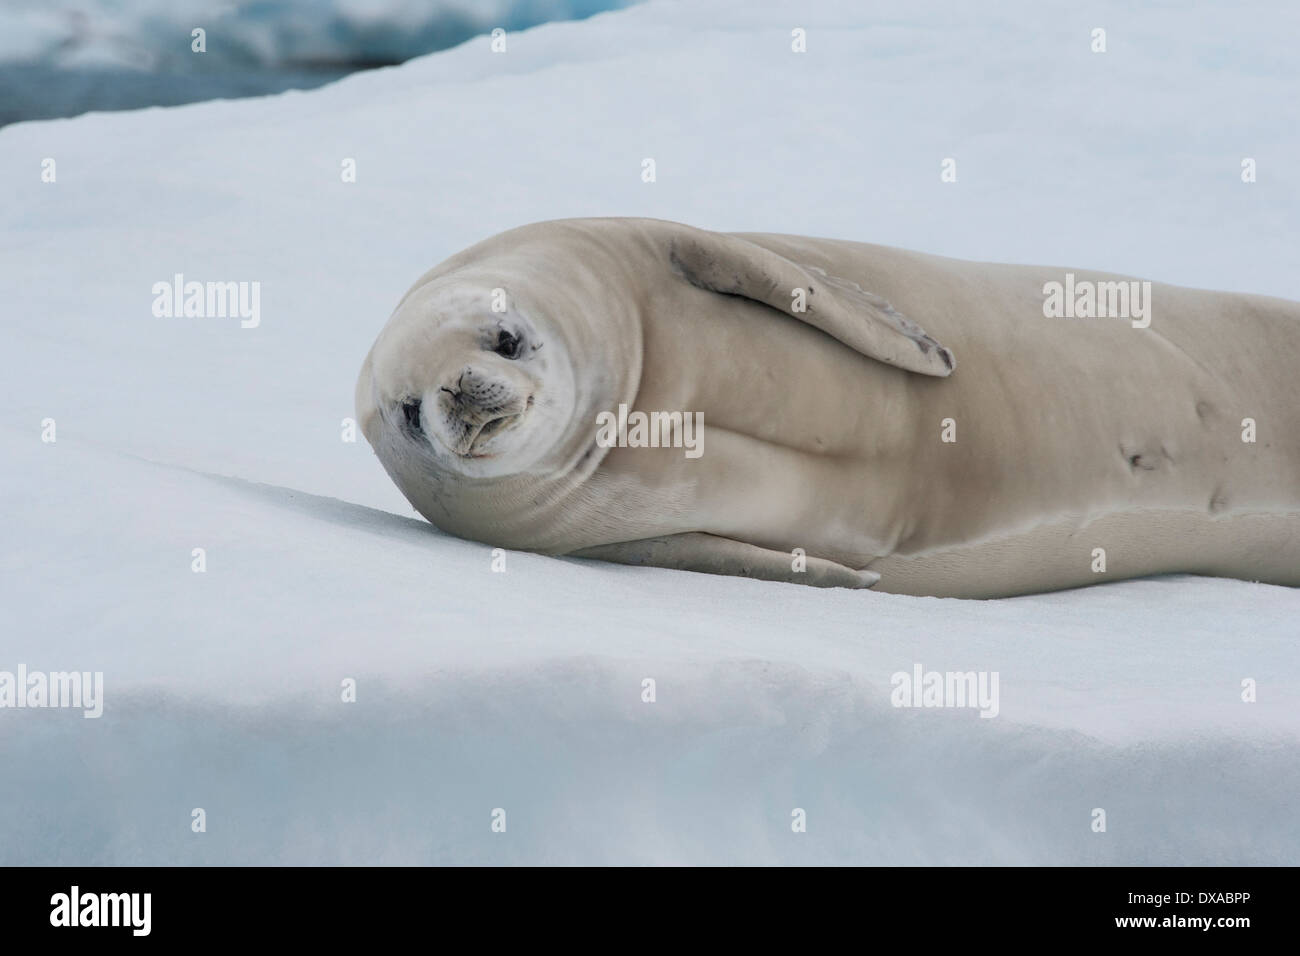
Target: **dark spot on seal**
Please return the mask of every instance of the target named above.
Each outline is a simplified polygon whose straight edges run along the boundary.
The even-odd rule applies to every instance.
[[[1210,402],[1203,400],[1196,401],[1195,410],[1197,415],[1200,420],[1204,421],[1209,417],[1214,414],[1215,408]]]
[[[1226,496],[1221,488],[1216,488],[1211,497],[1208,505],[1209,513],[1214,514],[1221,512],[1227,507],[1228,501]]]
[[[1119,448],[1121,455],[1125,460],[1131,470],[1135,471],[1139,470],[1148,471],[1155,470],[1158,466],[1158,461],[1154,456],[1138,451],[1133,451],[1121,444]]]
[[[1173,462],[1174,458],[1169,452],[1164,445],[1160,445],[1160,450],[1144,449],[1136,449],[1122,441],[1119,445],[1119,453],[1128,465],[1131,471],[1155,471],[1160,466],[1161,458]]]

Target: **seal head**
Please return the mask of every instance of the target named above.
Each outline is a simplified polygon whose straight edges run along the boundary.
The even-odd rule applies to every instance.
[[[574,412],[576,396],[574,372],[562,340],[516,308],[495,312],[489,307],[493,291],[462,279],[427,284],[405,299],[374,346],[363,374],[358,400],[364,432],[386,463],[392,459],[399,472],[431,470],[472,478],[493,478],[530,470],[561,443]]]
[[[415,509],[444,531],[504,545],[545,549],[547,538],[563,534],[549,513],[598,466],[605,452],[594,444],[596,413],[634,397],[641,367],[641,340],[624,285],[609,282],[608,253],[576,227],[570,237],[583,248],[581,257],[548,239],[517,230],[498,236],[453,257],[421,278],[401,301],[366,357],[356,387],[358,422],[387,472]]]

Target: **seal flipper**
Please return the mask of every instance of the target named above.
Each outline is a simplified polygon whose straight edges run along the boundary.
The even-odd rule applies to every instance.
[[[802,584],[818,587],[869,588],[880,580],[879,574],[868,570],[856,570],[828,560],[811,556],[805,557],[806,571],[792,571],[792,554],[771,550],[724,537],[700,532],[690,532],[598,546],[571,552],[565,556],[592,558],[623,564],[649,566]]]
[[[956,366],[952,353],[881,297],[847,280],[832,276],[819,268],[802,266],[772,251],[739,237],[675,225],[670,235],[668,255],[672,268],[693,285],[718,293],[741,296],[766,305],[822,331],[861,354],[903,369],[937,377],[947,377]],[[795,308],[799,288],[804,292],[801,311]]]

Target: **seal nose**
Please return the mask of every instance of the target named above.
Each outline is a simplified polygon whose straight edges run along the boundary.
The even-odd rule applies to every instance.
[[[457,453],[466,454],[480,443],[518,419],[531,404],[531,396],[524,397],[507,381],[480,371],[472,366],[467,366],[459,374],[454,387],[442,386],[441,391],[451,397],[445,401],[448,416],[458,434],[452,446]]]
[[[460,373],[454,389],[442,388],[451,395],[456,407],[456,413],[469,424],[481,424],[518,410],[512,407],[517,403],[514,390],[498,378],[483,373],[471,366],[466,368]]]
[[[488,376],[471,366],[463,370],[458,377],[456,388],[462,399],[477,404],[488,404],[493,400],[501,397],[505,390],[502,384],[496,379]]]

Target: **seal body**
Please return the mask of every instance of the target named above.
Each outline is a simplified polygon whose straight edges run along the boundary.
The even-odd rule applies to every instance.
[[[1048,317],[1044,305],[1053,282],[1113,289],[1131,279],[1076,270],[971,263],[854,242],[761,234],[716,234],[655,220],[609,219],[540,223],[493,237],[432,270],[404,299],[366,361],[357,389],[359,421],[387,470],[418,510],[441,528],[494,545],[767,578],[942,596],[994,597],[1157,573],[1189,572],[1300,586],[1300,305],[1283,300],[1149,284],[1144,316]],[[623,405],[634,411],[703,415],[698,457],[669,442],[648,447],[598,442],[598,417]],[[523,356],[496,351],[504,324],[537,349]],[[486,415],[492,431],[467,437]]]

